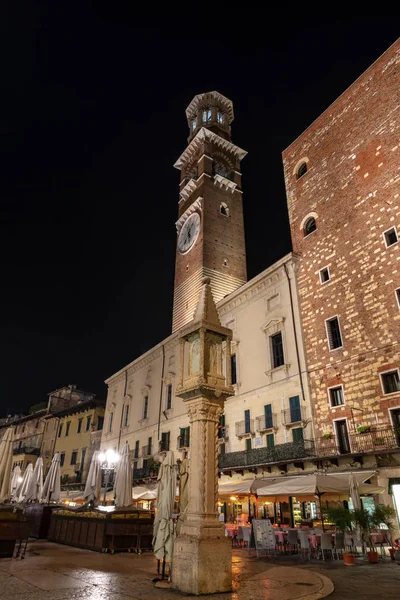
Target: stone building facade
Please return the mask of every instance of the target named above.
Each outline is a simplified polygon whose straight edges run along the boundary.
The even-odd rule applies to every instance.
[[[298,138],[282,153],[293,250],[299,256],[297,276],[318,454],[328,459],[326,463],[328,469],[352,465],[378,468],[378,482],[389,490],[389,484],[400,480],[400,231],[400,45],[399,39]]]
[[[186,409],[181,398],[175,395],[181,360],[179,349],[180,330],[192,319],[198,300],[202,278],[209,277],[213,296],[222,325],[232,330],[231,370],[235,396],[227,400],[220,426],[220,469],[229,478],[234,468],[243,471],[249,459],[261,473],[263,462],[267,473],[305,468],[301,461],[312,451],[313,437],[308,387],[305,375],[305,359],[299,314],[297,285],[294,273],[298,258],[290,253],[246,284],[246,269],[240,163],[246,153],[231,142],[230,127],[233,117],[232,102],[216,92],[196,96],[186,111],[190,133],[188,146],[175,165],[181,170],[181,179],[178,210],[173,332],[171,336],[106,380],[108,391],[102,448],[121,448],[125,441],[129,442],[135,467],[134,478],[138,480],[150,475],[154,456],[161,450],[175,450],[182,458],[190,449],[190,431]]]

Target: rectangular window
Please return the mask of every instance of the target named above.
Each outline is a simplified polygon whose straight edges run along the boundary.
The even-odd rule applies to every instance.
[[[135,443],[134,454],[134,458],[139,458],[139,443],[140,443],[138,439]]]
[[[271,448],[275,446],[274,435],[273,433],[266,435],[266,444],[267,448]]]
[[[91,416],[88,416],[86,420],[86,431],[87,433],[90,429],[91,421]]]
[[[383,233],[384,238],[386,247],[389,247],[394,244],[398,242],[398,237],[397,232],[395,227],[392,227]]]
[[[350,444],[348,432],[346,419],[342,419],[344,420],[339,420],[335,421],[335,426],[338,449],[340,454],[346,454],[350,453]]]
[[[264,406],[265,422],[265,428],[268,429],[272,428],[273,426],[272,406],[273,405],[269,404]]]
[[[329,268],[327,267],[324,268],[319,271],[320,276],[320,280],[321,284],[322,284],[330,280],[330,275]]]
[[[251,433],[251,427],[250,414],[250,410],[245,410],[244,413],[245,429],[245,433]]]
[[[193,132],[196,128],[196,119],[194,119],[191,122],[192,130]]]
[[[396,298],[399,310],[400,308],[400,288],[397,288],[395,291]]]
[[[78,434],[81,433],[82,428],[82,424],[83,420],[82,418],[78,420],[78,424],[77,431]]]
[[[245,449],[246,451],[250,451],[252,448],[252,443],[251,438],[249,438],[245,440]]]
[[[185,427],[187,428],[180,428],[179,444],[179,448],[188,447],[189,447],[190,443],[190,427]]]
[[[330,350],[334,350],[343,346],[341,334],[338,317],[334,317],[326,321],[326,325],[328,337],[328,341]]]
[[[296,397],[290,397],[289,399],[290,417],[290,423],[294,423],[298,422],[302,420],[301,413],[300,400],[299,396],[294,396]]]
[[[380,374],[384,394],[390,394],[395,393],[400,391],[400,385],[399,372],[397,369],[392,371],[385,373]]]
[[[60,466],[63,467],[64,465],[65,457],[65,453],[61,453],[60,456]]]
[[[112,432],[113,416],[113,412],[111,412],[109,416],[108,431],[108,433],[110,433]]]
[[[67,422],[66,424],[66,428],[65,435],[66,437],[70,435],[69,434],[71,422]]]
[[[59,426],[58,434],[58,438],[60,438],[62,433],[63,424],[61,423]]]
[[[218,438],[222,439],[223,438],[225,437],[225,415],[223,414],[224,415],[220,415],[219,419],[218,430]]]
[[[270,337],[271,342],[272,358],[272,363],[273,369],[284,365],[284,359],[283,344],[282,333],[280,332]]]
[[[144,397],[143,414],[143,419],[147,419],[148,417],[148,396],[146,396]]]
[[[207,109],[207,123],[210,123],[212,119],[212,113],[211,109]]]
[[[237,361],[236,354],[232,354],[231,357],[231,379],[232,385],[238,384],[237,383]]]
[[[124,423],[124,427],[127,427],[129,422],[129,405],[127,405],[125,406]]]
[[[83,470],[85,461],[86,452],[86,448],[83,448],[81,452],[81,456],[80,469]]]
[[[207,110],[203,110],[202,115],[202,123],[206,123],[207,121]]]
[[[330,403],[332,407],[344,405],[343,389],[341,385],[337,387],[331,388],[327,391],[329,392]]]
[[[170,448],[170,432],[163,432],[162,435],[161,442],[161,446],[160,450],[163,451],[168,451]]]
[[[97,426],[97,430],[100,431],[103,429],[104,419],[103,415],[98,417]]]
[[[167,386],[166,395],[166,410],[167,410],[171,409],[172,403],[172,384],[168,384]]]
[[[217,119],[219,124],[223,124],[224,120],[224,114],[218,111],[217,115]]]
[[[152,453],[152,437],[149,437],[148,440],[148,449],[147,449],[149,457]]]
[[[304,438],[303,433],[303,428],[295,428],[293,429],[292,430],[293,442],[302,442]]]
[[[70,465],[76,465],[77,461],[77,454],[78,454],[76,450],[73,450],[71,454],[71,458]]]

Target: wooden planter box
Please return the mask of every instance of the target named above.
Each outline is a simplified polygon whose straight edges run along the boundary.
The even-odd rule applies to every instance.
[[[27,518],[30,523],[30,537],[41,539],[47,539],[50,525],[52,511],[56,507],[53,505],[35,504],[28,504],[25,510]]]
[[[111,513],[107,513],[97,510],[87,511],[68,509],[58,509],[53,511],[47,540],[51,541],[103,552],[126,551],[142,552],[144,550],[151,550],[152,533],[153,529],[154,513],[138,509],[117,510]]]
[[[19,510],[14,512],[12,508],[5,508],[0,509],[0,558],[13,557],[16,542],[21,540],[27,537],[27,526],[26,522],[22,521],[22,511]]]

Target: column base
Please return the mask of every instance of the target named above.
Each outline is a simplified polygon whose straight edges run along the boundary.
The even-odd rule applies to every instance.
[[[198,537],[186,534],[182,534],[176,537],[172,565],[172,580],[173,586],[183,593],[198,595],[225,592],[232,591],[232,549],[230,539],[224,536],[218,537]]]

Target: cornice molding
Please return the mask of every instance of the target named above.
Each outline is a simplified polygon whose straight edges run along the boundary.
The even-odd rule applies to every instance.
[[[217,173],[214,177],[214,184],[226,191],[228,191],[228,190],[232,193],[234,192],[237,186],[237,184],[230,180],[218,174]]]
[[[201,212],[202,210],[202,202],[203,198],[202,197],[198,197],[186,210],[181,216],[176,223],[176,227],[177,233],[179,233],[184,223],[190,215],[196,211],[197,210]]]
[[[179,170],[180,170],[193,159],[205,141],[209,141],[226,151],[236,156],[240,161],[247,155],[246,151],[237,146],[206,128],[202,127],[173,166]]]
[[[182,200],[186,201],[192,194],[197,188],[197,184],[193,178],[188,181],[188,182],[183,188],[180,192],[181,201]]]
[[[199,106],[203,104],[206,100],[217,100],[220,104],[225,110],[228,115],[229,119],[229,125],[234,119],[233,104],[231,100],[216,91],[215,91],[205,93],[196,95],[193,99],[188,106],[186,110],[186,116],[188,120],[196,116]]]

